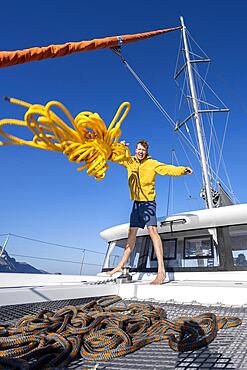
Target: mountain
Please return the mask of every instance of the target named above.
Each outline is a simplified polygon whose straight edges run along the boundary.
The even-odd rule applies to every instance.
[[[6,251],[4,251],[0,257],[0,272],[17,273],[24,273],[43,274],[47,274],[48,272],[41,270],[37,269],[31,265],[25,262],[19,262],[15,260],[15,258],[10,257]]]

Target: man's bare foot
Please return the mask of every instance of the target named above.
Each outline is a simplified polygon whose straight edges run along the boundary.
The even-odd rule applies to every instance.
[[[107,271],[106,274],[110,276],[111,276],[118,272],[122,272],[122,268],[117,266],[117,267],[110,271]]]
[[[166,275],[166,273],[158,273],[156,277],[151,283],[151,285],[160,285],[164,282]]]

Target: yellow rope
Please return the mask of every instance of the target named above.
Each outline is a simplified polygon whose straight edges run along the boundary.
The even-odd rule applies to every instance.
[[[13,119],[4,119],[0,120],[0,135],[7,140],[0,141],[0,145],[26,145],[42,149],[62,152],[68,157],[69,161],[79,163],[86,162],[78,168],[79,171],[87,168],[88,175],[92,175],[98,180],[102,180],[108,167],[107,160],[111,160],[118,161],[125,157],[130,157],[129,149],[123,144],[118,141],[121,136],[121,124],[127,115],[130,109],[130,102],[125,102],[121,104],[108,128],[106,126],[99,114],[85,111],[78,114],[74,119],[67,108],[62,103],[55,101],[50,101],[45,106],[36,104],[33,105],[23,101],[13,98],[6,98],[9,102],[23,106],[28,109],[23,120]],[[5,132],[2,127],[6,125],[15,125],[25,127],[33,134],[33,138],[29,141],[12,135]],[[73,128],[69,126],[56,114],[51,110],[54,108],[61,110],[63,114],[70,122]]]

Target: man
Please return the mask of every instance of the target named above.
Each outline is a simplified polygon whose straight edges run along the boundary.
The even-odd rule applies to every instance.
[[[136,147],[135,156],[127,157],[123,160],[117,162],[126,167],[128,172],[128,180],[131,199],[134,201],[132,211],[130,217],[130,223],[127,243],[125,249],[123,256],[117,267],[108,273],[112,275],[117,272],[120,272],[127,262],[134,248],[138,229],[146,226],[150,235],[157,258],[158,266],[158,272],[156,277],[151,284],[161,284],[164,282],[166,275],[163,258],[163,249],[162,242],[157,230],[157,224],[155,194],[155,178],[157,174],[173,176],[181,176],[187,174],[192,174],[193,171],[188,167],[168,165],[154,160],[149,156],[148,151],[149,144],[146,140],[142,140],[137,143]]]

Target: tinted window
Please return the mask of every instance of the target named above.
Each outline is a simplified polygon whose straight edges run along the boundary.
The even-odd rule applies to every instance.
[[[235,226],[229,226],[230,241],[231,239],[232,254],[235,266],[247,266],[247,225],[237,225]]]
[[[211,235],[207,236],[204,236],[188,238],[185,238],[184,253],[184,257],[187,258],[198,258],[203,257],[201,258],[209,257],[213,257],[212,239]]]
[[[163,253],[164,260],[169,259],[176,259],[176,251],[177,239],[168,239],[160,238],[162,239]],[[152,249],[152,253],[151,260],[157,260],[154,250],[155,249]]]

